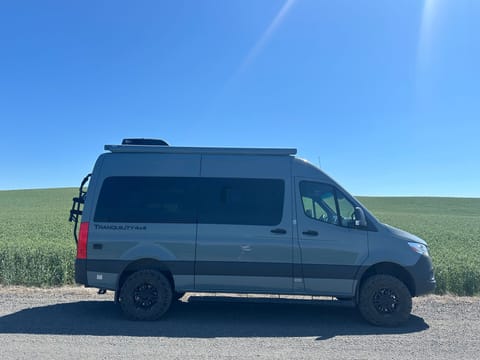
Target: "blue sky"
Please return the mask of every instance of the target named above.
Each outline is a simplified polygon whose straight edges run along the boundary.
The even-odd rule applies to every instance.
[[[179,146],[221,146],[296,147],[300,156],[318,165],[356,195],[412,195],[480,197],[480,1],[470,0],[349,0],[135,1],[23,1],[0,2],[0,119],[2,124],[0,189],[42,188],[76,186],[91,169],[104,144],[119,143],[123,137],[157,137]]]

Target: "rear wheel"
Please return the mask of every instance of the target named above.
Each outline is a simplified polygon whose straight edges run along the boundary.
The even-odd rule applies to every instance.
[[[360,290],[359,309],[363,317],[369,322],[378,326],[387,326],[391,327],[400,325],[408,320],[412,307],[412,300],[410,292],[404,283],[395,277],[388,275],[375,275],[366,279]]]
[[[120,289],[119,302],[122,310],[129,319],[136,320],[157,320],[167,311],[171,304],[173,295],[171,285],[167,278],[160,272],[152,270],[141,270],[130,275],[125,281]]]

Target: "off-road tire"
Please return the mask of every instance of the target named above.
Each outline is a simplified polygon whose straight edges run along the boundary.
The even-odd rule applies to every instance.
[[[375,275],[366,279],[361,288],[358,307],[360,312],[365,319],[373,325],[391,327],[398,326],[404,323],[409,319],[412,307],[412,300],[410,292],[404,283],[395,277],[388,275]]]
[[[130,275],[123,284],[120,290],[119,301],[120,306],[126,317],[132,320],[137,320],[150,321],[159,319],[169,308],[171,304],[173,295],[172,287],[168,279],[160,272],[153,270],[140,270]]]

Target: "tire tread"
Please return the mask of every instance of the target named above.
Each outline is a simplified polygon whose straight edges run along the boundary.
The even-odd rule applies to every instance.
[[[365,319],[372,324],[378,326],[394,327],[403,324],[409,319],[412,308],[412,300],[410,292],[405,284],[400,280],[394,276],[383,274],[374,275],[366,279],[360,290],[359,307],[360,312]],[[390,288],[394,290],[400,298],[399,308],[393,313],[389,314],[380,314],[375,308],[371,300],[375,291],[381,288]]]
[[[150,321],[157,320],[165,314],[169,308],[172,302],[173,294],[172,287],[168,279],[161,273],[155,270],[140,270],[127,277],[120,290],[119,301],[121,308],[126,317],[132,320]],[[150,282],[157,288],[158,294],[158,302],[148,309],[140,309],[134,305],[132,293],[137,286],[145,282]]]

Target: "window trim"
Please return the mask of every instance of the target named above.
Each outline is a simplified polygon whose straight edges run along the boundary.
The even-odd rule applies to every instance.
[[[354,207],[362,207],[350,198],[346,193],[342,191],[332,184],[325,182],[316,181],[310,180],[300,180],[298,184],[298,190],[300,194],[301,205],[306,218],[316,221],[322,224],[335,226],[347,229],[369,231],[376,231],[378,230],[374,227],[369,219],[368,215],[366,215],[367,221],[367,227],[358,226],[350,227],[342,225],[342,221],[340,219],[342,216],[338,200],[338,193],[341,193],[346,200]],[[303,199],[304,195],[302,194],[301,187],[301,183],[308,183],[317,184],[330,187],[334,196],[336,211],[336,216],[338,217],[338,221],[335,223],[328,222],[308,216],[306,210],[304,206]],[[316,201],[312,198],[310,198],[312,201],[312,205],[315,206]]]

